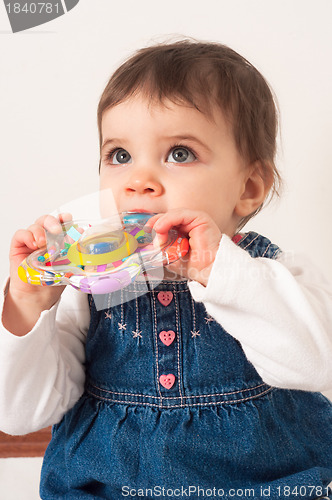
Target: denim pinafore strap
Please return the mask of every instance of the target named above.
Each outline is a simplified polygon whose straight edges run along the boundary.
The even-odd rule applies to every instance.
[[[165,281],[143,294],[145,282],[136,282],[121,291],[123,302],[112,307],[112,295],[104,296],[106,309],[98,310],[90,297],[91,320],[86,345],[86,385],[84,394],[74,407],[54,429],[52,441],[46,453],[42,473],[41,498],[109,498],[113,500],[124,498],[128,488],[142,498],[153,498],[150,491],[158,497],[158,486],[188,495],[190,485],[202,490],[190,490],[190,498],[200,498],[203,491],[216,488],[223,497],[242,498],[239,491],[247,489],[253,498],[289,498],[316,498],[327,494],[327,485],[332,479],[332,406],[321,394],[277,389],[265,384],[245,355],[239,342],[208,314],[203,304],[194,301],[185,281]],[[253,257],[276,258],[281,250],[266,238],[252,232],[233,240]]]

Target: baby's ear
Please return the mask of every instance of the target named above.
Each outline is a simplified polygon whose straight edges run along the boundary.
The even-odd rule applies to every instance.
[[[263,203],[268,195],[273,183],[273,177],[270,169],[264,168],[260,161],[256,161],[248,167],[247,175],[244,177],[243,188],[235,208],[236,215],[242,218],[254,213]]]

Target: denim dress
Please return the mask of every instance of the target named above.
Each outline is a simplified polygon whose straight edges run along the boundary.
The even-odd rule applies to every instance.
[[[86,379],[85,392],[76,404],[53,429],[52,438],[44,458],[40,490],[42,499],[73,499],[174,498],[264,498],[283,499],[331,498],[327,486],[332,479],[332,405],[322,394],[275,388],[265,384],[245,355],[239,342],[208,314],[203,304],[193,301],[186,281],[163,281],[154,288],[140,295],[141,282],[136,282],[121,291],[124,303],[111,307],[111,296],[104,296],[106,309],[98,310],[90,297],[91,321],[86,343]],[[276,258],[280,250],[267,239],[250,231],[236,243],[253,257]]]

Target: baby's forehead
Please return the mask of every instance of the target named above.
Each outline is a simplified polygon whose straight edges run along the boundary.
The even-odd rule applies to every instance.
[[[101,148],[116,144],[124,148],[140,144],[149,147],[158,143],[161,148],[163,144],[169,147],[171,142],[179,144],[185,141],[189,142],[188,146],[198,144],[206,150],[213,151],[216,145],[230,139],[234,143],[234,137],[232,125],[225,117],[223,113],[217,109],[211,114],[202,111],[190,103],[167,100],[160,101],[147,99],[143,96],[137,96],[123,101],[105,110],[102,120],[101,129],[102,134],[101,141]]]
[[[190,114],[198,120],[207,121],[214,124],[219,121],[221,117],[231,125],[233,121],[229,119],[229,114],[224,111],[219,104],[211,102],[202,99],[196,102],[191,102],[181,97],[176,96],[163,97],[150,95],[140,92],[128,97],[117,103],[105,109],[102,115],[102,126],[113,121],[117,117],[123,115],[128,115],[128,119],[139,108],[141,112],[152,118],[157,114],[162,115],[172,115],[177,116],[179,115]]]

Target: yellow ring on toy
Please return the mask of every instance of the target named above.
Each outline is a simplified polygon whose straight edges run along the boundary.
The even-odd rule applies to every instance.
[[[115,250],[101,254],[85,254],[79,251],[77,247],[78,241],[72,244],[68,250],[67,257],[70,262],[77,266],[80,265],[84,266],[89,265],[95,266],[102,265],[118,261],[132,254],[137,248],[138,244],[135,238],[130,234],[124,232],[125,242],[121,246],[121,247]],[[111,237],[107,237],[102,240],[104,242],[110,241],[111,243],[115,239]]]

